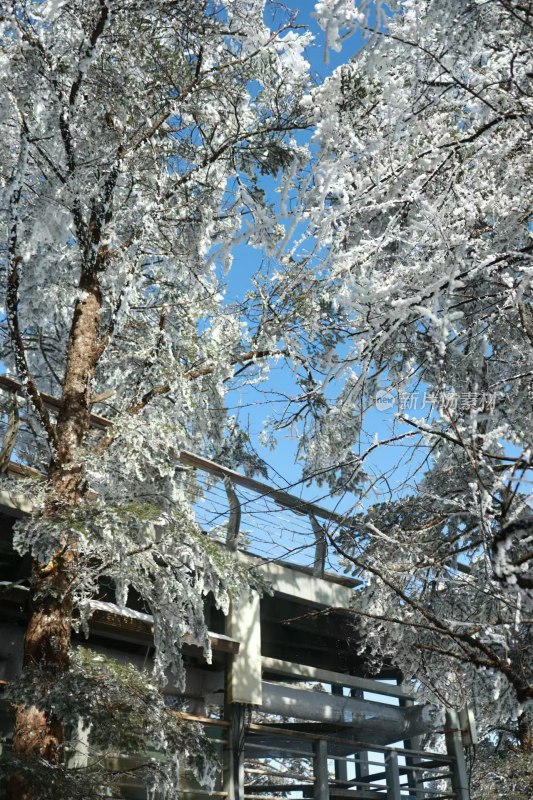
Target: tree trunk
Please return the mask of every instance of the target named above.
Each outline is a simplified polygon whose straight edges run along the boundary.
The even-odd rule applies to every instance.
[[[45,567],[34,562],[32,573],[33,594],[33,606],[25,635],[23,669],[39,671],[38,681],[44,696],[48,686],[61,679],[60,672],[68,668],[71,636],[72,602],[68,587],[74,564],[75,553],[68,549]],[[36,707],[19,705],[16,709],[13,739],[13,752],[16,757],[41,759],[52,765],[61,764],[63,757],[64,732],[61,721]],[[15,774],[9,782],[7,789],[7,800],[39,800],[39,790],[23,777]]]
[[[524,751],[533,752],[533,717],[527,712],[523,712],[518,718],[518,737],[521,749]]]
[[[76,302],[69,338],[67,361],[60,409],[56,423],[57,448],[49,470],[51,487],[49,500],[43,512],[44,517],[58,517],[68,508],[76,505],[83,496],[82,469],[76,461],[79,449],[89,428],[92,385],[95,370],[101,350],[99,340],[99,319],[101,304],[101,294],[95,271],[85,274],[79,282],[83,297]],[[61,679],[60,672],[68,668],[71,638],[72,606],[70,583],[76,571],[76,548],[74,542],[64,541],[61,548],[46,566],[34,562],[32,573],[32,608],[24,642],[24,670],[39,670],[44,692],[47,682],[53,684]],[[41,759],[52,765],[59,765],[63,759],[64,730],[61,721],[33,706],[19,706],[16,710],[15,727],[13,737],[13,751],[15,756]],[[16,775],[8,783],[6,800],[39,800],[40,790],[22,776]]]
[[[38,669],[42,671],[42,692],[46,692],[47,683],[58,679],[58,672],[67,667],[71,633],[71,618],[72,604],[67,591],[67,577],[70,571],[64,567],[64,558],[52,564],[52,570],[47,574],[36,563],[33,568],[34,585],[43,598],[41,602],[36,603],[31,615],[25,637],[24,648],[24,669]],[[60,720],[46,714],[34,706],[17,706],[12,751],[19,757],[37,757],[55,766],[62,762],[63,728]],[[8,785],[7,800],[38,800],[37,788],[33,787],[21,776],[14,776]]]

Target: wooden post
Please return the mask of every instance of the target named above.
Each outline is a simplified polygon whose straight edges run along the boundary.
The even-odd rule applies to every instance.
[[[233,800],[235,796],[234,763],[233,765],[234,757],[232,743],[231,730],[227,728],[224,732],[225,738],[225,742],[223,746],[222,765],[222,785],[223,791],[227,793],[227,800]]]
[[[227,731],[227,742],[224,748],[223,761],[223,789],[227,794],[228,800],[244,800],[244,747],[245,725],[245,705],[234,703],[226,705],[225,715],[230,723],[230,727]]]
[[[391,751],[386,754],[385,763],[386,783],[387,791],[386,796],[387,800],[401,800],[400,775],[398,761],[398,755],[396,751]]]
[[[341,782],[347,783],[348,779],[348,765],[346,761],[342,760],[334,760],[335,780]],[[343,696],[343,687],[338,685],[332,684],[331,688],[332,690],[332,694],[339,696]],[[344,786],[340,788],[347,788],[347,786]]]
[[[309,513],[309,517],[315,537],[315,555],[314,560],[313,575],[320,578],[324,577],[326,557],[327,555],[327,545],[325,529],[319,524],[313,513]]]
[[[313,750],[314,755],[313,760],[314,782],[314,800],[329,800],[329,782],[327,756],[327,744],[325,740],[320,740],[313,744]]]
[[[354,755],[356,756],[355,769],[356,779],[361,780],[369,775],[369,763],[368,765],[369,758],[368,751],[359,750]],[[355,699],[364,699],[364,690],[360,688],[352,688],[350,692],[350,696]]]
[[[470,800],[468,774],[461,733],[458,713],[451,709],[446,712],[446,732],[445,734],[447,753],[453,757],[452,770],[452,786],[457,800]]]
[[[416,770],[410,769],[407,773],[407,784],[413,795],[418,800],[423,800],[426,796],[424,789],[424,782],[418,780],[417,775],[421,775]],[[404,747],[411,750],[421,750],[422,746],[421,737],[412,737],[404,742]],[[407,767],[412,767],[420,765],[421,759],[414,756],[405,755],[405,762]],[[414,704],[414,700],[407,698],[399,698],[400,707],[412,707]]]

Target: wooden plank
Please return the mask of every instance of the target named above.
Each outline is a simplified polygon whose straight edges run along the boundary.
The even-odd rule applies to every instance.
[[[5,375],[0,375],[0,388],[8,392],[13,393],[25,399],[26,395],[23,390],[20,382]],[[61,403],[60,399],[44,392],[40,391],[40,395],[46,407],[57,410],[61,407]],[[112,426],[112,421],[91,412],[90,417],[91,424],[95,427],[106,429]]]
[[[385,800],[385,794],[375,790],[363,791],[359,790],[355,792],[352,790],[337,789],[333,788],[330,791],[330,796],[331,800],[335,798],[353,798],[356,800],[379,800],[379,798]]]
[[[251,756],[254,758],[282,759],[288,756],[296,756],[310,760],[312,757],[312,743],[305,741],[299,741],[298,749],[286,746],[284,738],[276,739],[276,743],[269,742],[267,736],[263,739],[263,744],[257,741],[255,736],[246,740],[245,745],[245,752],[247,753],[260,751],[257,755]],[[281,740],[282,744],[278,744]]]
[[[269,796],[246,794],[246,800],[283,800],[278,797],[274,796]]]
[[[121,632],[135,634],[151,641],[153,634],[153,623],[129,617],[125,608],[125,615],[101,610],[95,610],[89,623],[91,629],[109,633]],[[223,652],[235,655],[239,653],[240,643],[228,637],[223,637],[213,633],[209,632],[209,637],[212,649],[219,652]],[[184,642],[190,646],[195,646],[191,637],[185,633]]]
[[[210,797],[220,797],[224,798],[228,796],[227,792],[220,792],[207,790],[197,789],[193,789],[189,790],[180,788],[178,793],[181,795],[200,795]]]
[[[272,658],[262,657],[262,669],[278,674],[294,676],[347,687],[360,689],[381,695],[409,699],[413,697],[406,693],[399,687],[381,683],[375,680],[357,677],[309,666]]]
[[[229,728],[230,726],[230,722],[224,719],[208,718],[209,717],[195,715],[179,711],[181,712],[176,712],[179,716],[179,718],[200,723],[203,725],[216,727]]]
[[[287,778],[297,780],[302,780],[302,776],[301,772],[297,772],[285,771],[281,772],[278,770],[271,770],[248,768],[247,766],[246,773],[248,774],[252,774],[270,777],[283,778]]]

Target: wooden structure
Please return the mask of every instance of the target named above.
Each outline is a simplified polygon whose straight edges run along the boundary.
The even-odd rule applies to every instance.
[[[321,525],[345,523],[343,516],[194,455],[182,453],[183,466],[195,470],[204,488],[204,500],[196,512],[203,529],[220,537],[223,521],[231,518],[232,504],[238,503],[240,527],[249,547],[236,553],[262,571],[272,590],[272,594],[245,596],[226,618],[207,602],[206,610],[213,652],[212,664],[206,664],[198,648],[186,646],[187,682],[184,694],[168,702],[178,702],[188,715],[202,722],[218,747],[222,765],[220,784],[214,794],[229,800],[265,800],[287,796],[315,800],[468,800],[468,784],[458,716],[451,712],[437,721],[432,709],[416,703],[401,685],[402,676],[392,663],[376,675],[371,674],[350,608],[357,599],[358,581],[326,571],[327,550]],[[13,491],[0,493],[0,581],[4,581],[4,591],[0,593],[0,681],[8,682],[20,671],[28,592],[26,585],[6,586],[27,574],[27,564],[12,557],[11,530],[15,518],[29,511],[16,494],[17,465],[13,465]],[[150,663],[152,652],[151,616],[131,608],[122,609],[102,599],[94,602],[90,639],[85,645],[142,668]],[[421,750],[421,736],[441,731],[444,745],[441,753]],[[202,798],[207,793],[190,783],[183,786],[184,797]],[[9,735],[9,712],[0,705],[0,734]],[[145,795],[134,785],[124,787],[124,797],[139,800]]]

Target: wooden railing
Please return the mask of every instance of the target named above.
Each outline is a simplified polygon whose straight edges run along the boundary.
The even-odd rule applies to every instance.
[[[252,478],[197,454],[184,450],[180,452],[179,461],[187,470],[194,470],[208,503],[203,507],[198,507],[200,524],[212,522],[213,527],[229,520],[232,496],[242,517],[241,528],[246,530],[249,550],[260,557],[275,560],[285,560],[296,564],[320,576],[324,576],[327,556],[326,527],[330,533],[335,529],[348,527],[351,522],[349,517],[297,496],[284,488],[275,487],[263,481]],[[39,470],[35,468],[39,459],[18,459],[14,450],[14,459],[9,466],[9,471],[15,475],[40,475]],[[0,375],[0,392],[25,397],[20,382],[6,375]],[[108,431],[114,424],[113,419],[92,413],[90,417],[91,425],[102,432]],[[41,396],[46,407],[53,413],[57,412],[60,403],[59,399],[41,391]],[[358,582],[339,575],[328,575],[330,579],[350,585],[354,585]],[[218,487],[212,478],[220,480]]]

